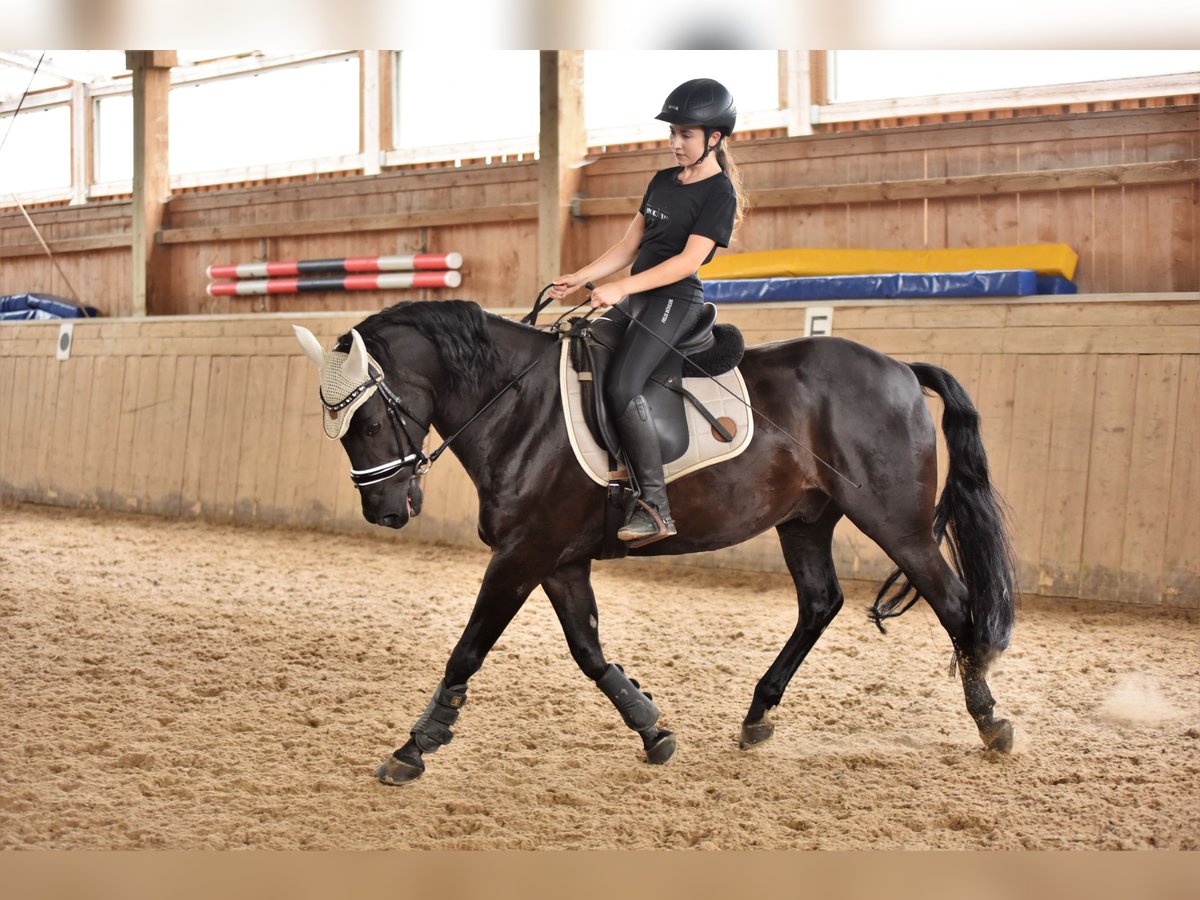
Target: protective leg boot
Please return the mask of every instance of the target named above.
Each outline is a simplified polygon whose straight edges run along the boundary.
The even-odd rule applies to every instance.
[[[630,518],[618,532],[618,539],[629,542],[634,549],[676,534],[667,499],[662,458],[657,429],[651,417],[647,403],[641,394],[632,399],[616,421],[623,452],[637,485],[639,494]]]

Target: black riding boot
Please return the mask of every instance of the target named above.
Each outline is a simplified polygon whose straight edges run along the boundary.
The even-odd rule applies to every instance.
[[[637,548],[677,533],[671,516],[666,494],[662,457],[657,430],[644,397],[638,394],[615,421],[625,458],[638,487],[638,499],[630,518],[618,533],[619,540],[632,542],[631,547]]]

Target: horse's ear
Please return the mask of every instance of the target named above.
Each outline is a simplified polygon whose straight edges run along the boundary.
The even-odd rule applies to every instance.
[[[352,383],[358,384],[368,380],[368,354],[362,338],[355,329],[351,329],[352,344],[343,371],[346,377]]]
[[[320,368],[324,365],[325,355],[320,343],[310,330],[302,326],[293,325],[294,332],[305,354]]]

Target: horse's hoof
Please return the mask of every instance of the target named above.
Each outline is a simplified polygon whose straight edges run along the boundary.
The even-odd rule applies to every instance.
[[[672,759],[677,749],[677,743],[675,735],[669,731],[664,730],[659,732],[653,741],[645,748],[647,763],[654,765],[664,765]]]
[[[764,715],[763,719],[753,723],[743,723],[739,744],[740,750],[748,750],[767,741],[774,735],[774,724]]]
[[[425,770],[424,765],[418,760],[416,764],[391,756],[376,769],[376,777],[382,783],[388,785],[399,785],[411,782],[422,776]]]
[[[1010,722],[1004,719],[994,721],[987,729],[980,728],[980,733],[987,750],[996,752],[1005,753],[1011,752],[1013,744],[1013,728]]]

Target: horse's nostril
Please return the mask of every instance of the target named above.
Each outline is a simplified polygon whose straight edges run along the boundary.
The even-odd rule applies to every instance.
[[[391,528],[397,528],[401,527],[401,520],[399,515],[395,514],[389,514],[382,517],[378,520],[378,524]]]

